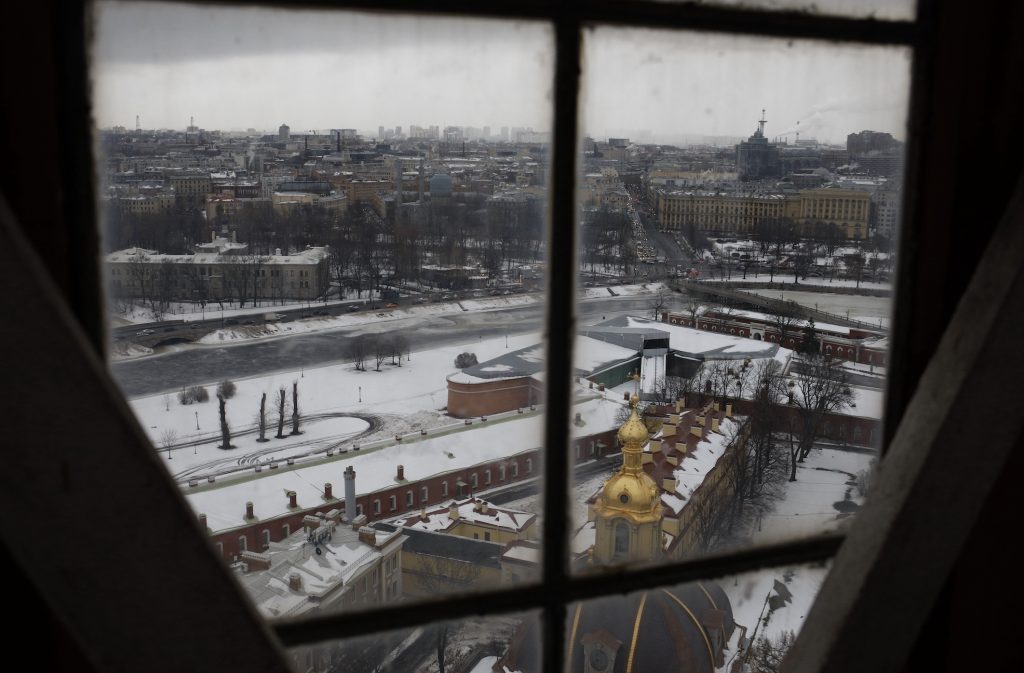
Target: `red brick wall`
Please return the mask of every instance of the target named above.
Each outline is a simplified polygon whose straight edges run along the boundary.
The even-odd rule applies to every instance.
[[[477,383],[459,383],[448,380],[448,415],[459,418],[478,417],[521,408],[526,408],[539,402],[536,394],[535,381],[529,377],[493,381],[481,381]]]
[[[456,483],[459,479],[467,485],[462,496],[539,476],[543,468],[543,455],[539,448],[513,456],[453,471],[425,479],[407,482],[357,497],[357,504],[369,521],[390,518],[397,515],[418,513],[423,506],[434,506],[458,497]],[[222,557],[230,562],[239,552],[239,539],[245,536],[248,551],[263,551],[261,535],[263,530],[269,530],[272,542],[284,538],[284,526],[288,524],[290,534],[301,529],[303,516],[333,509],[345,510],[343,492],[335,492],[341,497],[271,519],[212,535],[213,543],[220,543]],[[579,438],[573,441],[571,459],[580,462],[617,452],[616,429]],[[238,514],[241,522],[245,511],[245,503],[240,501]],[[413,504],[408,507],[406,499],[408,490],[413,492]],[[424,501],[421,497],[421,488],[428,487],[428,498]],[[588,455],[591,440],[595,442],[595,456]],[[380,500],[381,510],[379,514],[374,513],[375,500]],[[390,509],[390,496],[396,499],[396,509]],[[471,488],[473,474],[477,477],[477,488]],[[441,495],[444,482],[448,485],[447,495]],[[596,448],[598,440],[605,445],[603,451]],[[575,448],[579,444],[582,454],[577,458]],[[505,479],[500,478],[502,465],[505,469]],[[490,470],[490,484],[486,480],[486,470]],[[258,517],[260,512],[253,512]]]

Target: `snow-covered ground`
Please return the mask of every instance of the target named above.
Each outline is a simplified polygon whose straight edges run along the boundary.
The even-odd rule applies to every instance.
[[[706,277],[701,278],[702,282],[727,282],[762,283],[767,284],[771,283],[793,285],[796,281],[793,274],[777,274],[772,275],[760,271],[756,277],[752,273],[748,273],[746,278],[742,278],[742,273],[733,269],[731,278],[720,275],[714,278]],[[811,285],[853,289],[859,286],[856,280],[835,278],[831,281],[827,278],[809,276],[805,278],[800,278],[797,285]],[[860,281],[859,288],[881,290],[893,290],[892,284],[888,282],[878,282]]]
[[[167,310],[160,316],[155,315],[151,308],[136,304],[129,305],[125,311],[112,314],[112,319],[118,325],[149,323],[157,320],[187,322],[222,316],[226,318],[257,315],[285,310],[298,310],[308,306],[315,310],[327,306],[334,306],[378,299],[379,293],[375,291],[368,290],[361,293],[349,290],[346,298],[339,300],[329,300],[326,304],[322,301],[303,302],[291,302],[280,304],[264,301],[261,306],[256,307],[230,308],[235,302],[225,301],[223,312],[219,303],[207,302],[205,310],[195,302],[171,302]]]
[[[729,597],[735,623],[747,627],[747,638],[766,636],[771,639],[787,631],[799,632],[828,571],[828,567],[815,565],[800,565],[788,567],[770,568],[721,579],[719,584]],[[776,580],[783,583],[792,595],[792,600],[782,607],[770,612],[765,604],[766,598],[773,593]],[[727,663],[731,667],[732,658],[738,654],[734,651],[727,653]],[[768,624],[758,623],[767,614]]]
[[[219,441],[219,420],[215,386],[207,386],[211,401],[181,406],[174,391],[134,399],[129,402],[143,428],[157,447],[163,448],[165,433],[172,430],[176,435],[174,443],[202,442],[172,450],[168,468],[176,475],[197,477],[235,465],[256,462],[242,458],[257,452],[266,461],[322,450],[366,429],[367,423],[343,414],[371,414],[382,419],[383,426],[376,436],[386,436],[454,423],[440,411],[447,403],[446,375],[455,371],[454,357],[469,348],[482,360],[538,342],[539,334],[508,336],[508,350],[504,337],[416,352],[399,367],[386,360],[380,371],[357,371],[348,363],[236,380],[236,394],[226,403],[227,419],[233,433],[247,432],[233,435],[232,444],[238,448],[228,451],[216,448]],[[258,444],[255,431],[261,396],[266,392],[267,437],[276,434],[276,395],[283,386],[287,394],[285,433],[290,432],[292,383],[298,381],[302,435]],[[166,449],[159,454],[167,461]]]
[[[771,298],[789,300],[811,308],[839,315],[849,315],[849,317],[871,323],[878,323],[881,318],[883,327],[887,328],[892,306],[892,299],[887,297],[877,297],[851,294],[808,292],[768,289],[749,289],[751,293]]]
[[[832,449],[814,449],[804,463],[798,465],[796,482],[786,482],[782,497],[776,502],[771,512],[764,514],[759,524],[752,533],[752,543],[767,544],[835,531],[847,525],[856,510],[863,504],[864,498],[857,492],[857,474],[870,469],[874,454]]]

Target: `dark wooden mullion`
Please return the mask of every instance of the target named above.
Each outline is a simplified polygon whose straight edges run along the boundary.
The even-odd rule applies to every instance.
[[[562,17],[555,24],[555,61],[553,111],[553,150],[549,203],[549,244],[547,309],[546,394],[544,473],[543,585],[543,651],[544,671],[561,671],[564,636],[565,597],[561,591],[569,577],[568,545],[569,523],[569,422],[573,357],[576,328],[576,204],[578,120],[578,97],[581,68],[581,24],[569,17]]]
[[[289,8],[304,7],[443,16],[512,19],[567,21],[641,28],[683,29],[793,38],[808,38],[877,44],[913,44],[921,35],[914,21],[892,21],[824,15],[803,11],[778,11],[653,0],[579,0],[575,2],[553,2],[549,0],[435,0],[430,3],[411,3],[407,0],[304,0],[300,3],[277,2],[276,6]],[[250,6],[254,3],[241,0],[220,0],[217,4]],[[272,8],[276,3],[258,3]]]
[[[721,555],[693,559],[679,564],[642,567],[567,578],[561,586],[549,583],[437,599],[420,603],[391,605],[365,612],[324,614],[296,620],[274,622],[272,626],[281,642],[287,646],[303,645],[422,625],[430,622],[527,611],[546,608],[552,600],[562,604],[707,579],[720,578],[767,567],[790,566],[797,564],[826,562],[834,556],[845,537],[833,534],[775,545],[746,549]],[[551,642],[556,647],[565,640],[563,635]],[[559,622],[558,628],[564,628],[564,622]]]

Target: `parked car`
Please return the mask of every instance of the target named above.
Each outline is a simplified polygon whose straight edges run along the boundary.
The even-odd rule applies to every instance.
[[[347,307],[347,311],[352,312],[358,311],[359,307],[355,305],[350,305]]]
[[[389,309],[393,309],[398,307],[398,305],[394,303],[387,303],[386,305],[385,303],[385,308]]]
[[[255,323],[253,320],[249,319],[250,320],[246,320],[242,323],[245,325],[254,325]]]

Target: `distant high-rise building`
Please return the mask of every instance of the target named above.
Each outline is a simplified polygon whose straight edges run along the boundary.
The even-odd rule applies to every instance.
[[[764,133],[765,122],[763,109],[762,118],[758,123],[758,128],[747,140],[740,143],[736,146],[736,158],[737,170],[741,180],[754,180],[771,177],[778,177],[781,173],[781,169],[779,153],[777,146],[769,143]]]
[[[889,133],[866,130],[858,133],[850,133],[847,138],[847,153],[854,155],[862,155],[874,152],[892,153],[901,151],[903,144],[897,140]]]
[[[278,137],[280,141],[285,141],[289,140],[290,136],[290,129],[288,125],[282,124],[279,129]]]
[[[500,130],[500,137],[502,142],[509,142],[509,126],[502,126]]]
[[[385,136],[385,129],[383,125],[380,125],[378,129],[378,134],[377,139],[379,140],[383,140]]]
[[[491,127],[489,126],[484,126],[483,129],[483,138],[486,140],[490,138],[491,134]]]
[[[395,137],[399,139],[402,135],[402,127],[400,126],[396,126],[395,129]]]

